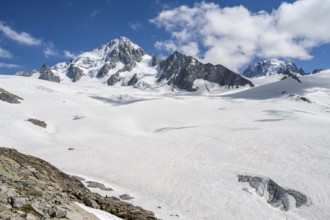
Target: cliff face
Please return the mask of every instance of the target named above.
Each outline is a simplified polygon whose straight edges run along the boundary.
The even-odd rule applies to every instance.
[[[74,202],[80,202],[90,207],[103,210],[124,219],[156,219],[153,213],[132,205],[117,198],[111,196],[106,198],[91,192],[76,178],[68,175],[62,172],[55,167],[45,161],[32,156],[24,155],[13,149],[4,148],[0,148],[0,219],[43,219],[54,218],[58,219],[62,218],[71,219],[96,219],[95,216],[89,214],[80,209]]]

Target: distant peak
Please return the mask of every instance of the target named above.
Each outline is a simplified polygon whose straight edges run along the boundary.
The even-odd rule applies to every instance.
[[[254,64],[247,67],[242,74],[247,77],[256,77],[272,75],[277,74],[284,74],[287,70],[291,72],[292,73],[297,73],[303,75],[307,74],[302,69],[297,67],[293,62],[289,61],[282,60],[275,58],[265,58],[267,59],[262,59],[258,62]]]

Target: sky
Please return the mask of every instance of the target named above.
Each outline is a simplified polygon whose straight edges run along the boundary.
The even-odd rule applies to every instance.
[[[263,58],[276,58],[293,61],[308,72],[318,68],[329,68],[330,46],[330,0],[290,0],[286,1],[274,0],[261,1],[233,0],[198,1],[186,0],[28,0],[0,0],[0,74],[13,74],[19,71],[29,71],[39,68],[45,63],[52,65],[72,59],[75,55],[95,48],[120,36],[126,36],[141,47],[149,54],[156,54],[163,59],[176,50],[192,56],[206,63],[221,64],[237,72],[242,72],[246,66]]]

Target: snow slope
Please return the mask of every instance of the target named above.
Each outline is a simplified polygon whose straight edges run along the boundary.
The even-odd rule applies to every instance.
[[[330,71],[324,71],[318,74],[302,77],[303,84],[290,79],[234,93],[218,95],[203,93],[198,96],[194,93],[178,92],[143,91],[127,87],[111,87],[97,83],[61,84],[29,78],[13,76],[0,76],[0,87],[25,99],[21,104],[16,105],[0,102],[0,146],[14,147],[23,152],[40,157],[52,163],[64,171],[83,176],[103,182],[114,189],[114,194],[128,193],[134,198],[131,202],[155,212],[156,216],[165,219],[190,219],[203,220],[236,219],[330,219],[330,213],[330,85]],[[284,212],[270,206],[252,190],[246,191],[241,189],[245,186],[237,181],[237,174],[245,174],[270,177],[281,186],[297,190],[308,196],[311,201],[310,205]],[[29,117],[45,121],[49,125],[45,130],[26,121]],[[313,103],[302,102],[281,92],[284,91],[310,99]],[[68,148],[76,149],[69,152]]]

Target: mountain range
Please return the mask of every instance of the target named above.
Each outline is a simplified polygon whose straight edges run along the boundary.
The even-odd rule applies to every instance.
[[[112,86],[130,86],[141,89],[152,89],[165,87],[169,89],[178,89],[192,92],[202,88],[207,89],[208,91],[219,88],[232,89],[247,87],[254,87],[253,78],[259,78],[264,76],[279,75],[279,80],[289,76],[299,80],[298,77],[309,74],[292,62],[279,60],[275,58],[263,59],[249,66],[240,74],[234,72],[226,67],[221,65],[205,64],[190,56],[188,56],[176,51],[168,57],[160,61],[156,55],[149,55],[139,46],[134,43],[126,37],[119,37],[90,51],[82,53],[71,60],[67,62],[59,63],[51,67],[45,64],[39,69],[32,70],[31,72],[19,72],[15,75],[31,77],[54,82],[98,82]],[[312,73],[312,75],[323,70],[315,69]]]
[[[125,37],[120,37],[93,50],[80,54],[73,59],[67,62],[59,63],[51,67],[45,64],[39,69],[34,70],[30,72],[20,72],[16,75],[32,77],[55,82],[97,81],[108,84],[110,86],[118,85],[125,86],[133,86],[137,88],[151,88],[165,86],[176,89],[183,89],[189,91],[195,91],[199,88],[195,83],[196,80],[207,81],[221,87],[232,88],[237,88],[246,86],[253,87],[253,83],[249,80],[221,65],[204,64],[192,57],[183,54],[177,51],[172,54],[167,58],[161,61],[154,55],[151,56],[145,53],[143,49]]]

